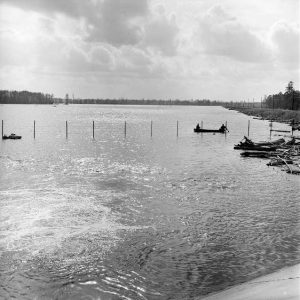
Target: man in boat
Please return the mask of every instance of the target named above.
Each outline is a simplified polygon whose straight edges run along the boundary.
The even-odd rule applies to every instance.
[[[200,128],[199,122],[196,126],[196,130],[199,130]]]
[[[224,132],[228,131],[227,127],[226,127],[223,123],[219,129],[220,131]]]

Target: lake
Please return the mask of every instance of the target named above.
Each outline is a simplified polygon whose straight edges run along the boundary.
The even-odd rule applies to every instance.
[[[14,133],[22,135],[22,140],[1,140],[0,150],[0,298],[35,299],[200,299],[208,294],[300,262],[299,193],[300,176],[289,175],[277,168],[266,166],[267,160],[243,157],[232,147],[247,134],[249,117],[220,107],[184,106],[60,105],[55,106],[30,105],[0,105],[0,119],[4,120],[4,134]],[[251,119],[250,138],[265,141],[269,136],[269,122]],[[199,134],[192,132],[195,125],[202,120],[205,128],[218,128],[227,121],[229,134]],[[35,140],[33,136],[33,120],[36,124]],[[274,124],[278,128],[288,128],[283,124]],[[68,138],[66,138],[66,121],[68,121]],[[95,124],[94,140],[92,128],[93,120]]]

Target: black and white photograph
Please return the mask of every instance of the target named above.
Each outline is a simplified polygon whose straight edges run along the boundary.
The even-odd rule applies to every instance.
[[[0,151],[0,300],[300,300],[300,0],[0,0],[0,114],[1,130]]]

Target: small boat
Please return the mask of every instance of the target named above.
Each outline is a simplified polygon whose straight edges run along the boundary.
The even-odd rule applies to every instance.
[[[13,133],[12,132],[9,136],[5,135],[2,136],[2,139],[15,139],[13,140],[17,139],[21,139],[23,137],[18,135],[17,135]]]
[[[218,130],[210,129],[194,128],[194,132],[205,132],[210,133],[208,132],[213,133],[225,133],[226,131],[227,130],[216,129]]]
[[[205,133],[224,133],[229,132],[229,131],[225,125],[223,123],[222,126],[218,129],[205,129],[200,127],[198,123],[194,129],[194,132],[200,133],[198,132]]]

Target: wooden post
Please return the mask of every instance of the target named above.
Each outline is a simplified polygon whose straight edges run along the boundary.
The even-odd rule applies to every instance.
[[[34,140],[35,138],[35,119],[34,121]]]
[[[126,125],[127,125],[126,122],[125,120],[124,129],[124,134],[126,138],[126,128],[127,130]]]
[[[3,135],[4,129],[4,121],[2,119],[2,139],[3,137],[4,133]]]
[[[66,140],[68,137],[68,122],[66,120]]]
[[[225,121],[225,125],[227,129],[227,121]]]
[[[203,121],[201,121],[201,129],[203,129]]]
[[[92,125],[93,129],[93,140],[94,138],[94,120],[93,123],[93,127]]]
[[[250,120],[248,120],[248,136],[249,138],[250,130]]]
[[[151,136],[152,138],[152,133],[153,129],[152,131],[153,123],[151,119]]]
[[[178,138],[178,133],[179,125],[178,127],[179,124],[177,119],[177,136]]]

